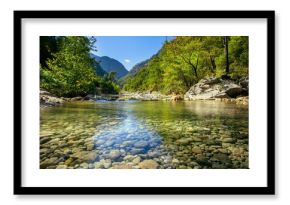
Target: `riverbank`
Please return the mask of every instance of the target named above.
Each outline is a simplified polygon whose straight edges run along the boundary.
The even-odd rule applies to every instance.
[[[150,101],[172,101],[183,100],[183,96],[181,95],[172,94],[170,95],[166,95],[156,91],[150,92],[151,91],[139,92],[128,92],[122,91],[124,92],[121,92],[119,97],[118,100],[122,101],[131,100]]]
[[[66,100],[64,98],[60,98],[53,95],[47,91],[43,90],[40,90],[40,96],[39,94],[40,100],[40,107],[42,108],[46,107],[50,107],[57,106],[65,102]]]
[[[93,101],[100,100],[113,101],[117,100],[119,97],[119,95],[108,94],[104,94],[96,96],[92,95],[88,95],[84,97],[79,96],[71,98],[59,97],[56,96],[44,90],[40,90],[40,106],[41,108],[58,106],[66,102],[86,101]]]
[[[227,97],[219,97],[211,96],[213,97],[204,98],[204,99],[196,97],[196,99],[191,99],[186,96],[178,95],[165,95],[161,94],[158,92],[125,92],[127,93],[122,93],[118,99],[120,101],[134,100],[147,101],[214,101],[219,101],[227,103],[233,103],[241,105],[248,105],[249,97],[247,96],[239,96],[235,98]]]
[[[248,105],[249,98],[248,95],[248,78],[244,78],[237,81],[229,80],[225,80],[218,78],[209,78],[201,80],[190,88],[184,95],[176,94],[175,93],[168,95],[163,94],[157,91],[131,92],[122,91],[120,94],[116,94],[88,95],[85,97],[75,97],[71,98],[57,97],[53,95],[46,91],[40,90],[40,107],[48,107],[60,105],[65,102],[84,101],[98,101],[96,100],[114,101],[118,100],[119,101],[135,100],[146,101],[178,101],[183,100],[187,101],[202,100],[212,100],[221,101],[227,103],[233,103],[241,105]]]
[[[228,103],[233,103],[245,105],[248,105],[248,99],[249,101],[248,92],[248,79],[246,78],[241,79],[237,82],[232,80],[224,80],[220,78],[208,78],[206,79],[201,79],[198,83],[194,85],[183,95],[174,94],[168,95],[161,94],[161,93],[156,91],[150,92],[151,91],[139,92],[121,92],[118,100],[130,100],[153,101],[174,101],[183,100],[187,101],[202,100],[213,100],[220,101]]]

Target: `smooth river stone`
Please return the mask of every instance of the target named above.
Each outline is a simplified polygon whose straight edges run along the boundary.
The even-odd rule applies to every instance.
[[[240,157],[245,151],[245,150],[238,148],[232,148],[231,151],[233,156],[237,156]]]
[[[67,169],[67,165],[59,165],[55,168],[58,169]]]
[[[191,137],[192,141],[195,142],[201,142],[203,140],[201,138],[197,137],[193,137],[195,136]]]
[[[123,160],[127,161],[131,161],[136,158],[134,157],[136,156],[131,155],[128,155],[124,157]]]
[[[223,137],[222,142],[227,143],[233,143],[237,141],[233,138],[224,138]]]
[[[239,139],[248,138],[248,132],[246,132],[240,131],[238,135],[237,136]]]
[[[63,154],[67,155],[72,154],[72,153],[71,149],[67,148],[63,149]]]
[[[95,152],[85,151],[80,151],[82,152],[73,153],[75,154],[71,155],[72,158],[76,158],[81,160],[84,161],[94,161],[96,159],[97,155]]]
[[[40,150],[40,154],[48,153],[49,149],[45,148],[41,149]]]
[[[133,149],[130,151],[132,155],[135,155],[143,152],[143,149]]]
[[[74,161],[72,160],[74,159],[70,158],[68,159],[63,163],[68,166]]]
[[[134,147],[141,148],[147,147],[149,144],[148,142],[144,141],[138,141],[140,142],[136,142],[134,145]]]
[[[180,144],[185,145],[190,143],[191,141],[192,143],[192,139],[190,138],[184,138],[177,140],[177,143]]]
[[[125,141],[121,144],[124,146],[130,146],[134,143],[131,141]]]
[[[111,167],[114,169],[132,169],[133,168],[132,164],[130,164],[122,162],[123,163],[115,164]]]
[[[193,147],[191,151],[193,152],[191,153],[197,154],[201,154],[202,152],[202,150],[198,147]]]
[[[102,162],[101,161],[99,162],[95,162],[94,165],[95,169],[99,169],[104,168],[104,166]]]
[[[219,153],[215,154],[214,154],[211,159],[213,161],[219,161],[223,163],[230,163],[231,161],[228,156],[227,154]]]
[[[224,154],[228,154],[228,150],[226,149],[218,149],[219,152]]]
[[[161,154],[160,152],[156,151],[151,151],[153,152],[148,152],[148,157],[153,158],[159,157]]]
[[[104,161],[103,164],[104,168],[107,169],[111,167],[112,163],[110,159],[108,159]]]
[[[109,147],[113,145],[114,144],[116,143],[112,140],[107,142],[106,141],[105,146]]]
[[[141,162],[141,158],[139,156],[137,157],[136,158],[132,160],[132,163],[135,165]]]
[[[94,143],[97,145],[103,145],[105,142],[105,140],[98,140],[98,141]]]
[[[80,167],[84,169],[88,169],[89,168],[89,164],[87,163],[83,163],[79,165],[81,166]]]
[[[49,137],[54,135],[54,133],[53,132],[45,131],[41,131],[40,138]]]
[[[110,153],[106,156],[109,158],[113,160],[117,159],[121,156],[121,152],[118,150],[114,150],[110,151]]]
[[[173,160],[172,158],[172,163],[174,164],[178,164],[179,162],[179,160],[174,158]]]
[[[152,160],[145,160],[141,162],[137,165],[142,169],[156,169],[159,165],[156,161]]]
[[[43,144],[51,140],[51,138],[49,137],[43,137],[41,138],[40,139],[40,144]]]
[[[86,148],[88,151],[92,151],[94,148],[94,144],[88,144],[86,147]]]
[[[56,165],[58,162],[59,161],[57,157],[54,157],[47,159],[40,163],[40,168],[42,168],[43,169],[48,167],[49,166]]]

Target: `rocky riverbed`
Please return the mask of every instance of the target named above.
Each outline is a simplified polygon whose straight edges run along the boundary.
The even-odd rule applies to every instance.
[[[139,92],[133,93],[123,92],[119,95],[109,95],[66,98],[58,98],[45,91],[40,91],[40,106],[50,108],[41,110],[40,141],[40,168],[45,169],[230,169],[241,169],[248,168],[248,80],[242,78],[239,82],[214,78],[203,79],[193,86],[189,90],[184,96],[174,94],[170,95],[164,95],[158,92]]]
[[[209,169],[248,168],[248,130],[247,109],[243,107],[234,107],[237,105],[225,105],[219,102],[211,102],[214,104],[198,104],[189,102],[184,104],[173,104],[169,102],[143,102],[129,103],[125,102],[99,103],[100,104],[80,102],[65,108],[61,107],[50,108],[42,111],[41,116],[40,139],[40,168],[45,169]],[[153,113],[152,107],[156,109]]]

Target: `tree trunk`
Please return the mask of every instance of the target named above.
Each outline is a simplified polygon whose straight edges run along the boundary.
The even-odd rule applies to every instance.
[[[225,49],[226,63],[226,74],[228,77],[229,71],[229,64],[228,49],[228,38],[226,35],[224,38]]]
[[[197,59],[196,66],[194,68],[196,78],[198,79],[197,69],[198,65],[198,57]]]
[[[191,61],[188,61],[188,64],[192,67],[196,78],[198,78],[197,69],[198,64],[198,60],[197,58],[197,62],[195,66]]]
[[[216,69],[216,66],[214,56],[213,58],[210,54],[210,60],[212,68],[211,71],[213,74]]]

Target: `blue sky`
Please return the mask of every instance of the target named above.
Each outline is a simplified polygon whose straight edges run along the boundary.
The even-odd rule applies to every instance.
[[[153,55],[157,53],[163,44],[166,39],[166,36],[94,36],[97,40],[96,44],[97,52],[93,52],[99,56],[107,56],[115,59],[119,61],[124,65],[127,70],[129,70],[135,65],[140,62],[149,58]],[[167,39],[169,40],[174,38],[169,36]]]

